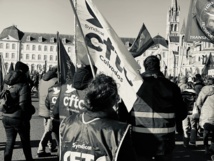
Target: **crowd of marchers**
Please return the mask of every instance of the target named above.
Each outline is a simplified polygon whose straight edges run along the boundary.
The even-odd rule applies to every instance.
[[[150,56],[145,59],[144,64],[145,72],[141,73],[143,82],[137,93],[137,99],[129,113],[118,92],[120,88],[113,78],[102,73],[97,72],[98,70],[93,66],[96,76],[94,77],[91,71],[91,67],[82,65],[77,67],[75,72],[69,80],[64,84],[59,83],[57,67],[52,67],[46,72],[39,73],[34,72],[30,75],[28,66],[22,62],[18,61],[15,66],[14,70],[9,72],[4,78],[4,88],[2,92],[8,90],[11,96],[13,104],[9,106],[5,105],[2,109],[3,123],[6,134],[6,144],[4,154],[4,161],[12,161],[13,150],[17,134],[19,134],[22,143],[23,151],[27,161],[33,161],[31,150],[30,127],[30,121],[35,111],[31,101],[31,97],[36,91],[38,94],[39,104],[38,113],[44,120],[44,131],[38,146],[37,153],[37,157],[44,157],[52,155],[53,152],[57,152],[60,161],[75,160],[134,161],[173,161],[173,151],[175,147],[175,134],[177,132],[183,135],[183,144],[184,148],[193,147],[197,148],[197,137],[199,133],[203,135],[203,142],[205,155],[211,157],[214,151],[214,78],[207,76],[202,76],[199,74],[189,77],[185,76],[181,76],[174,78],[166,78],[160,70],[160,60],[155,56]]]

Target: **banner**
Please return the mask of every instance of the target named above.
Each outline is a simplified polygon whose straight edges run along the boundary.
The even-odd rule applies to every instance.
[[[62,42],[58,35],[57,38],[58,36],[57,40],[58,62],[59,81],[61,84],[65,84],[67,81],[71,80],[73,76],[75,71],[75,67],[73,63],[72,64],[71,60],[66,51],[63,44],[62,43]]]
[[[137,98],[136,92],[139,88],[142,83],[142,79],[138,71],[140,67],[137,63],[133,57],[129,52],[121,40],[112,28],[104,18],[92,2],[91,0],[78,0],[74,12],[78,21],[80,25],[80,30],[83,34],[84,40],[82,45],[87,47],[90,56],[92,60],[93,65],[97,67],[98,71],[110,76],[112,76],[117,83],[120,97],[122,98],[126,106],[128,111],[130,111],[134,103]],[[74,10],[74,3],[70,0],[71,4]],[[79,53],[84,55],[80,57],[86,57],[86,53]]]
[[[137,37],[133,43],[129,50],[133,56],[134,57],[136,57],[141,55],[150,47],[154,44],[154,42],[149,32],[144,24],[143,24]]]
[[[210,42],[214,43],[214,1],[212,0],[191,0],[188,17],[187,24],[187,26],[185,38],[187,42],[200,41]]]

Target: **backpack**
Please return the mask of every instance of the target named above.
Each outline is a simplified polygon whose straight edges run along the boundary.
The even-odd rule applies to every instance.
[[[18,110],[19,107],[17,103],[15,105],[13,98],[12,98],[9,90],[3,90],[0,94],[0,111],[6,113],[13,113]]]

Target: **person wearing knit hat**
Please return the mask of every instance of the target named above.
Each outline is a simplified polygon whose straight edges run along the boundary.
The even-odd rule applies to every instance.
[[[130,122],[133,126],[132,131],[133,146],[135,147],[138,160],[163,160],[172,161],[172,156],[173,150],[175,146],[175,126],[177,122],[181,123],[183,119],[185,119],[187,115],[187,110],[182,99],[181,93],[179,87],[168,79],[164,77],[163,73],[160,70],[160,61],[157,57],[152,55],[147,57],[144,62],[145,72],[141,74],[144,81],[137,93],[139,97],[133,107],[130,113]]]
[[[20,61],[18,61],[15,66],[15,71],[21,71],[25,73],[29,71],[29,69],[28,65]]]
[[[3,82],[9,86],[9,90],[13,104],[9,108],[14,110],[10,111],[12,110],[4,110],[2,114],[3,117],[2,120],[5,130],[7,139],[5,148],[4,153],[4,160],[8,161],[12,159],[13,149],[14,147],[17,134],[19,134],[22,144],[23,151],[26,159],[27,161],[31,161],[33,160],[32,156],[30,140],[30,121],[32,116],[35,112],[35,109],[31,101],[31,93],[30,86],[28,81],[29,77],[29,69],[27,65],[21,62],[17,62],[15,66],[15,70],[10,72],[6,75]]]

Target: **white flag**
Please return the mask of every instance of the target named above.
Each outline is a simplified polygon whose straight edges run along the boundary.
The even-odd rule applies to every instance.
[[[75,11],[77,16],[77,20],[79,21],[82,33],[85,40],[85,44],[88,49],[92,62],[97,68],[101,72],[114,78],[118,85],[119,95],[123,100],[129,112],[133,106],[133,105],[137,98],[137,94],[136,93],[142,84],[143,81],[138,71],[140,67],[135,60],[123,43],[112,28],[104,18],[92,2],[91,0],[78,0],[75,7],[76,9]],[[70,1],[74,8],[72,0]],[[84,55],[79,57],[85,57]],[[86,53],[80,53],[83,54],[88,54]]]

